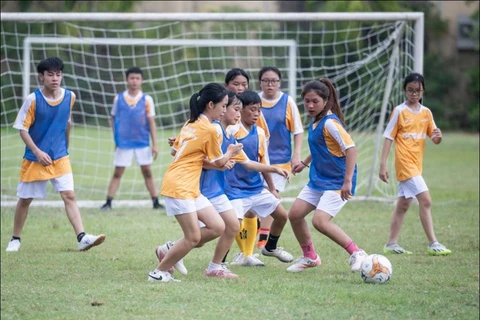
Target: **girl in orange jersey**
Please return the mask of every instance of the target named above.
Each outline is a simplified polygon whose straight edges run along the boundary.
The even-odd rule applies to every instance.
[[[427,136],[431,139],[433,143],[438,144],[442,141],[442,134],[440,129],[436,127],[431,111],[421,104],[425,88],[423,76],[417,73],[412,73],[405,78],[403,86],[406,97],[406,101],[394,109],[384,134],[385,140],[382,152],[379,174],[381,180],[388,184],[389,176],[386,163],[391,145],[395,140],[395,161],[396,177],[398,181],[398,199],[391,220],[389,241],[384,247],[384,253],[401,254],[412,254],[396,243],[407,211],[413,198],[416,197],[419,203],[419,213],[421,222],[429,242],[427,249],[429,255],[449,255],[451,251],[438,242],[434,233],[431,212],[431,198],[426,183],[422,176],[422,164],[425,145],[425,140]]]
[[[168,271],[196,246],[200,243],[205,243],[218,237],[224,232],[225,226],[223,221],[207,198],[200,194],[200,178],[204,157],[208,158],[213,166],[221,168],[227,164],[230,158],[242,150],[242,143],[228,146],[227,151],[223,154],[220,141],[222,133],[218,126],[213,126],[212,121],[219,120],[225,111],[228,98],[228,91],[220,84],[209,83],[197,93],[193,94],[190,100],[190,119],[183,127],[178,138],[179,147],[175,153],[173,161],[165,174],[162,184],[161,193],[164,197],[167,216],[175,216],[183,231],[184,237],[176,242],[167,252],[155,270],[149,273],[148,280],[165,282],[176,281]],[[206,225],[203,229],[199,227],[199,221]]]

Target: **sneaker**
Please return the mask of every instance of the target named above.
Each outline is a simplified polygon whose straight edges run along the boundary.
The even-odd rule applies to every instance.
[[[451,250],[447,249],[445,246],[436,241],[429,245],[427,249],[428,254],[434,256],[438,256],[447,255],[451,254]]]
[[[265,256],[275,257],[280,261],[286,263],[288,263],[293,261],[293,256],[289,253],[285,251],[282,247],[278,247],[272,251],[268,251],[264,246],[261,251],[261,253]]]
[[[259,240],[257,243],[257,248],[260,249],[261,249],[266,245],[267,241],[268,240]]]
[[[180,259],[176,264],[175,262],[174,268],[183,275],[185,275],[185,277],[188,273],[188,271],[184,265],[183,260],[184,259]],[[168,241],[166,243],[161,246],[160,247],[160,251],[162,251],[165,256],[166,254],[174,244],[174,242]]]
[[[304,271],[305,269],[315,267],[320,265],[321,264],[321,260],[319,256],[317,254],[317,258],[314,260],[303,256],[297,259],[295,264],[294,264],[287,268],[288,273],[289,272],[296,273]]]
[[[352,272],[356,272],[360,270],[363,260],[367,257],[367,253],[365,251],[361,250],[359,251],[357,251],[352,254],[349,259],[349,265],[351,266],[351,270]]]
[[[386,254],[412,254],[412,252],[406,250],[400,246],[396,243],[392,243],[394,244],[385,244],[383,252]]]
[[[6,249],[7,252],[15,252],[19,251],[21,244],[21,242],[19,240],[15,239],[10,241]]]
[[[233,265],[242,265],[244,260],[244,255],[241,251],[240,253],[237,253],[230,264]]]
[[[227,268],[220,268],[222,269],[218,269],[208,272],[208,269],[205,270],[205,276],[208,277],[227,278],[238,278],[238,275],[237,275],[233,273]]]
[[[78,244],[78,250],[81,251],[86,251],[95,246],[97,246],[104,242],[106,238],[106,236],[102,234],[97,236],[89,234],[85,234],[81,240]]]
[[[161,246],[160,246],[156,248],[155,253],[157,257],[159,262],[161,262],[165,256],[165,253],[161,250]],[[174,268],[172,266],[169,270],[168,268],[168,274],[169,272],[172,276],[174,272]]]
[[[261,261],[254,255],[250,255],[250,256],[245,257],[242,264],[244,266],[257,266],[262,267],[266,265]]]
[[[168,272],[162,271],[153,271],[149,273],[148,281],[155,282],[180,282],[180,280],[174,279],[172,275]]]
[[[109,210],[113,209],[112,208],[111,204],[107,203],[106,203],[99,209],[103,211]]]

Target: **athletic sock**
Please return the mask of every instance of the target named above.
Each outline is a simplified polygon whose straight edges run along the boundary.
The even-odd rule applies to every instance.
[[[80,242],[85,235],[85,232],[82,232],[78,234],[77,237],[77,241]]]
[[[357,245],[352,241],[354,240],[350,240],[344,248],[351,256],[352,253],[362,250],[357,247]]]
[[[11,241],[16,240],[18,240],[20,243],[21,241],[20,237],[12,236]]]
[[[207,267],[207,272],[211,272],[215,270],[218,270],[222,268],[220,264],[213,263],[212,260],[209,264],[208,269]]]
[[[257,222],[257,218],[255,217],[253,218],[244,218],[244,228],[246,232],[245,235],[245,239],[244,256],[247,257],[253,254],[254,249],[256,240]]]
[[[317,258],[317,254],[315,251],[312,241],[309,241],[308,243],[301,245],[300,245],[303,252],[303,256],[310,259],[314,260]]]
[[[264,241],[268,239],[268,237],[270,230],[269,228],[259,228],[259,232],[258,230],[259,236],[259,241]]]
[[[238,246],[241,253],[244,253],[245,245],[244,233],[245,233],[243,220],[241,220],[240,223],[240,228],[236,235],[235,240]]]
[[[273,236],[271,233],[268,238],[267,242],[265,246],[265,249],[268,251],[272,251],[276,249],[277,247],[277,243],[279,239],[280,236]]]
[[[107,197],[106,202],[107,205],[111,206],[111,205],[113,198],[114,197]]]

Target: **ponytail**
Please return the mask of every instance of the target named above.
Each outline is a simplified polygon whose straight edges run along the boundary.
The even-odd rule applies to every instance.
[[[222,101],[228,94],[227,90],[221,85],[217,83],[209,83],[203,87],[200,91],[196,92],[191,96],[189,105],[190,107],[190,118],[188,123],[192,123],[196,121],[200,115],[200,114],[204,112],[209,102],[216,104]]]
[[[343,113],[341,109],[339,101],[337,92],[335,88],[329,79],[325,78],[323,78],[319,80],[321,82],[327,86],[329,90],[329,94],[327,98],[327,105],[326,107],[327,111],[330,110],[337,116],[344,126],[345,126],[344,117]]]
[[[198,118],[201,112],[199,112],[198,101],[199,101],[201,97],[199,92],[196,92],[191,96],[189,104],[190,108],[190,118],[188,122],[191,123],[195,122]]]

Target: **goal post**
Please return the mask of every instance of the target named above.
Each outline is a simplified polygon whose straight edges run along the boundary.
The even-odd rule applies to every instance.
[[[113,140],[108,120],[114,95],[125,90],[124,71],[135,64],[144,71],[143,91],[152,96],[155,103],[159,157],[151,166],[157,188],[171,159],[166,138],[177,133],[188,116],[188,99],[207,82],[222,82],[227,71],[235,67],[243,68],[250,76],[250,88],[259,92],[258,70],[265,65],[276,65],[282,73],[281,90],[291,95],[298,104],[305,129],[309,121],[300,97],[301,88],[308,81],[324,77],[331,79],[337,89],[348,129],[358,149],[358,174],[356,199],[394,200],[396,191],[395,183],[385,184],[378,178],[378,164],[384,127],[391,109],[403,101],[402,81],[412,71],[423,73],[424,14],[416,12],[380,13],[143,13],[9,13],[1,12],[2,57],[1,108],[2,152],[1,169],[2,199],[14,200],[19,167],[24,146],[12,126],[16,115],[26,96],[40,85],[35,70],[36,63],[47,56],[58,55],[65,63],[63,85],[76,93],[77,100],[73,113],[73,125],[70,150],[77,197],[80,201],[100,201],[104,199],[113,170]],[[149,198],[140,170],[134,166],[126,170],[116,199],[141,203]],[[308,180],[308,173],[304,172],[292,178],[282,196],[287,201],[293,199]],[[308,145],[305,138],[302,148],[302,156],[308,155]],[[388,161],[389,172],[394,173],[392,154]],[[51,191],[46,201],[59,199]]]

